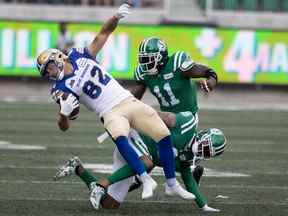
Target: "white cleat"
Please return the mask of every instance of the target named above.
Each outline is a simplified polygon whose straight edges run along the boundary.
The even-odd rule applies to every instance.
[[[80,165],[81,163],[80,159],[77,157],[73,157],[68,160],[64,162],[64,164],[60,167],[59,167],[57,172],[54,177],[55,182],[56,181],[67,176],[69,176],[75,173],[76,167]]]
[[[143,184],[142,199],[147,199],[152,197],[153,196],[153,192],[156,188],[157,187],[157,183],[151,176],[147,174],[148,175],[142,176],[140,178]]]
[[[105,189],[101,186],[98,185],[94,182],[90,184],[90,189],[91,191],[89,199],[91,204],[94,209],[98,210],[100,208],[100,204],[101,200],[105,193]]]
[[[166,182],[165,185],[165,194],[169,196],[174,196],[176,195],[184,199],[190,200],[194,200],[196,198],[195,195],[187,191],[180,185],[178,181],[176,181],[176,184],[170,187],[169,187]]]

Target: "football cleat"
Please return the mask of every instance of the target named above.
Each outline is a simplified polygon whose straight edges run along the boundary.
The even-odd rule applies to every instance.
[[[128,192],[131,192],[141,187],[142,183],[136,175],[134,178],[134,181],[129,188]]]
[[[100,185],[95,182],[92,182],[90,185],[90,191],[91,191],[89,199],[91,204],[94,209],[98,210],[100,208],[100,204],[101,200],[105,193],[105,189]]]
[[[183,188],[182,187],[179,183],[178,181],[175,182],[177,183],[172,186],[171,187],[166,184],[168,183],[165,183],[165,194],[169,196],[174,196],[176,195],[184,199],[189,199],[187,200],[195,199],[195,195],[187,191]]]
[[[204,171],[204,167],[203,167],[199,165],[198,166],[197,165],[193,171],[193,176],[198,186],[199,184],[200,186],[200,181]]]
[[[81,161],[80,160],[77,156],[75,156],[64,162],[64,164],[60,167],[59,167],[57,172],[55,176],[54,175],[54,180],[56,181],[67,176],[69,176],[75,173],[77,166],[81,165]]]
[[[153,192],[156,188],[157,186],[157,182],[149,175],[147,174],[143,176],[140,176],[140,178],[143,184],[142,199],[147,199],[153,196]]]

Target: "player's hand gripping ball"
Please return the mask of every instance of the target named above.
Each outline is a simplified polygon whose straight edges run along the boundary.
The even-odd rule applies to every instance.
[[[60,113],[66,116],[68,116],[69,120],[74,120],[78,118],[80,110],[80,107],[78,99],[72,94],[59,91],[57,91],[53,93],[53,99],[59,104],[60,108]]]

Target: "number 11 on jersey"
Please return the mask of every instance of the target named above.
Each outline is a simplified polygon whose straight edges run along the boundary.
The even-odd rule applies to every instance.
[[[159,86],[155,86],[153,90],[154,92],[160,100],[161,101],[161,105],[166,107],[171,106],[172,106],[176,105],[180,103],[180,100],[176,98],[176,97],[172,91],[171,87],[169,83],[165,83],[163,87],[164,90],[169,97],[169,101],[166,100],[166,99],[161,92]]]

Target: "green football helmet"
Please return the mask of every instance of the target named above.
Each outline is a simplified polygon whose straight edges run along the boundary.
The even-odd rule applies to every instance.
[[[194,156],[199,157],[197,158],[202,159],[207,160],[213,157],[221,155],[224,151],[226,146],[226,138],[222,131],[219,129],[215,128],[211,128],[209,129],[205,129],[198,132],[196,139],[197,141],[192,145],[192,149]]]
[[[140,67],[142,72],[147,74],[150,75],[155,75],[159,72],[157,67],[161,65],[164,65],[166,61],[168,58],[168,52],[166,43],[162,40],[156,37],[151,37],[146,39],[145,39],[140,43],[139,50],[138,59]]]

